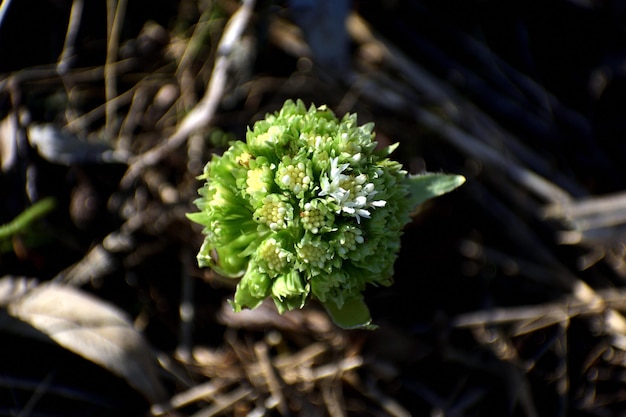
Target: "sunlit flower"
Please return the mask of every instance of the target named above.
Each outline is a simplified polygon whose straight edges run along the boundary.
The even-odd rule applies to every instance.
[[[260,224],[268,226],[273,231],[284,229],[288,227],[293,219],[293,208],[290,204],[288,199],[284,195],[276,194],[268,194],[262,199],[260,204],[253,214],[253,219]]]
[[[200,179],[205,180],[195,204],[201,211],[188,215],[192,220],[204,226],[205,239],[198,255],[199,266],[208,266],[226,277],[241,278],[232,303],[234,309],[255,308],[267,297],[271,297],[280,312],[303,307],[308,299],[314,298],[321,302],[339,325],[346,327],[367,326],[371,320],[361,294],[368,285],[390,285],[393,280],[393,265],[399,252],[402,227],[410,221],[410,212],[423,201],[454,189],[465,180],[460,176],[437,174],[407,175],[399,163],[387,158],[397,145],[377,150],[372,123],[359,126],[355,114],[338,119],[326,106],[306,108],[302,101],[287,101],[281,110],[257,122],[248,130],[245,142],[236,141],[221,157],[215,156],[207,165]]]

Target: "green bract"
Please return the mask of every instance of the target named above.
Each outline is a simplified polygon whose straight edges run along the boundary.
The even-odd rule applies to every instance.
[[[232,305],[236,311],[257,307],[266,297],[271,297],[280,312],[302,307],[311,296],[320,301],[338,324],[344,327],[369,327],[370,316],[361,294],[368,284],[389,286],[392,282],[393,266],[399,250],[402,227],[410,221],[410,212],[421,202],[454,189],[465,181],[462,176],[437,174],[408,175],[399,163],[388,158],[395,146],[379,149],[374,139],[373,124],[358,126],[355,114],[344,116],[340,121],[326,106],[306,108],[302,101],[287,101],[279,112],[268,115],[248,130],[246,143],[236,141],[221,157],[215,156],[206,166],[201,179],[206,180],[195,203],[201,211],[189,215],[190,219],[204,226],[205,239],[198,255],[199,266],[210,267],[226,277],[241,278]]]

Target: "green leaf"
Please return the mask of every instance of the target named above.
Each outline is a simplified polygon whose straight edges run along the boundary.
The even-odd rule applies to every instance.
[[[234,299],[231,303],[235,312],[241,311],[242,308],[254,309],[269,295],[272,283],[270,277],[258,270],[257,266],[252,261],[245,274],[238,284],[236,290]]]
[[[458,175],[454,175],[434,173],[426,173],[418,175],[411,175],[408,179],[410,187],[409,198],[413,208],[434,197],[440,196],[453,190],[460,186],[466,181],[465,177]]]
[[[203,225],[208,225],[209,220],[209,216],[206,212],[200,211],[201,212],[187,213],[186,212],[186,217],[190,220],[196,223]]]
[[[345,329],[362,329],[373,330],[377,328],[377,326],[371,324],[371,317],[367,306],[362,298],[353,298],[346,301],[340,309],[333,301],[324,303],[324,306],[334,322],[339,326]]]
[[[26,209],[9,223],[0,226],[0,239],[13,237],[12,236],[23,231],[27,228],[36,220],[44,216],[53,210],[56,205],[54,198],[48,197],[39,201],[32,206]]]
[[[8,223],[0,225],[0,254],[5,253],[12,252],[14,249],[12,238],[16,235],[20,235],[22,243],[28,248],[39,246],[45,243],[48,237],[48,233],[37,228],[36,221],[55,209],[56,205],[55,199],[51,197],[47,197],[37,202],[33,205],[29,207]]]

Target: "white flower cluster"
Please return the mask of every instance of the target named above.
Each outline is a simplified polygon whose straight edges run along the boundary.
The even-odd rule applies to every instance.
[[[339,164],[339,158],[335,157],[330,160],[330,171],[320,179],[321,189],[319,196],[329,196],[333,198],[338,206],[337,213],[343,212],[356,218],[357,222],[360,223],[361,218],[371,218],[370,208],[383,207],[387,204],[385,200],[374,200],[374,196],[377,192],[373,183],[368,181],[366,174],[352,175],[347,175],[343,173],[350,167],[350,163]]]

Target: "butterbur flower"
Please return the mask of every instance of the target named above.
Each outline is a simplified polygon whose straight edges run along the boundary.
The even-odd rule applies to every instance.
[[[205,181],[195,203],[200,211],[188,215],[190,219],[204,226],[205,239],[198,255],[199,266],[212,268],[225,277],[240,278],[232,304],[235,311],[256,307],[266,298],[272,298],[280,313],[304,306],[312,297],[322,303],[337,324],[345,328],[370,327],[371,318],[362,294],[367,286],[389,286],[393,281],[393,265],[399,252],[402,229],[410,220],[410,213],[425,200],[449,192],[464,182],[463,176],[427,173],[409,176],[399,163],[388,158],[397,145],[379,149],[374,139],[373,124],[358,125],[355,113],[339,119],[326,106],[306,108],[303,102],[288,100],[279,112],[268,115],[247,131],[246,142],[237,141],[221,156],[215,156],[206,166],[201,179]]]

